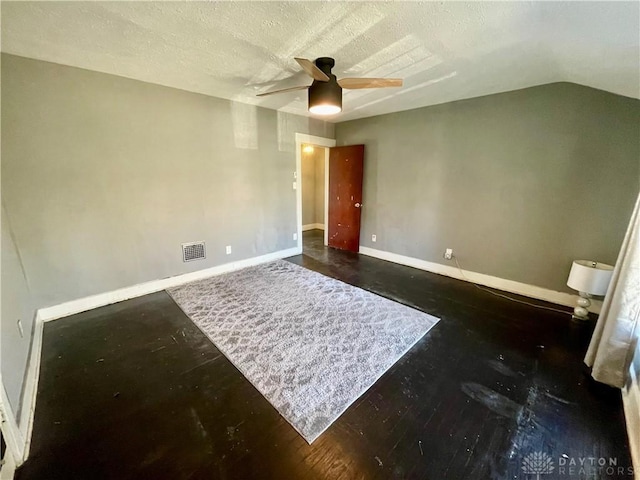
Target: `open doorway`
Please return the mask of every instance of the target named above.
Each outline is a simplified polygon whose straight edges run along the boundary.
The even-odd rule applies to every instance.
[[[299,253],[303,253],[303,238],[318,237],[322,240],[316,241],[320,247],[326,246],[328,241],[327,233],[328,195],[327,189],[328,183],[328,169],[330,147],[336,147],[336,140],[328,138],[299,133],[295,133],[296,155],[296,173],[294,177],[297,181],[298,188],[296,193],[297,213],[297,246]],[[308,181],[309,179],[312,165],[314,166],[313,173],[313,187],[307,186],[303,173],[303,162]],[[303,194],[307,200],[314,199],[313,207],[308,207],[303,219]],[[323,173],[322,187],[317,188],[315,180],[320,169]],[[324,162],[318,160],[322,165],[318,166],[309,159],[314,158],[323,158]],[[316,208],[317,202],[321,203],[321,206]]]
[[[302,207],[302,228],[303,250],[324,246],[324,234],[326,226],[326,209],[325,184],[326,180],[325,163],[328,152],[326,147],[304,143],[301,146],[301,173]]]

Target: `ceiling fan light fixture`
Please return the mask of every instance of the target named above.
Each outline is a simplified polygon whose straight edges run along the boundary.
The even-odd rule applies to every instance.
[[[321,115],[330,115],[339,113],[342,109],[342,89],[338,84],[334,75],[329,73],[330,79],[328,82],[316,81],[309,87],[308,94],[308,109],[310,113]]]
[[[309,111],[314,114],[323,115],[332,115],[341,112],[342,108],[339,105],[323,104],[321,105],[317,105],[309,106]]]

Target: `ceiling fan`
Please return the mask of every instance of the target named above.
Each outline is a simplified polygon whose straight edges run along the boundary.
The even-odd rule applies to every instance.
[[[342,109],[342,89],[353,89],[399,87],[403,86],[403,80],[396,78],[343,78],[339,80],[330,72],[335,64],[335,59],[328,57],[319,57],[314,62],[303,58],[294,58],[297,62],[308,75],[314,79],[313,83],[308,86],[299,86],[262,93],[257,95],[259,97],[299,90],[308,89],[308,108],[311,113],[323,115],[329,115],[339,113]]]

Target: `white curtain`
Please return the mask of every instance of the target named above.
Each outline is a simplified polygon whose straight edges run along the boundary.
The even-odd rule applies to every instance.
[[[625,385],[640,333],[640,219],[639,212],[640,198],[639,194],[615,267],[613,274],[590,345],[585,358],[585,363],[592,368],[592,375],[595,380],[620,388]]]

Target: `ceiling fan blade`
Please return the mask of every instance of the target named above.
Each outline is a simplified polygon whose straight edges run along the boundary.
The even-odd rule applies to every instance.
[[[259,97],[282,93],[299,90],[305,90],[309,88],[309,86],[298,86],[294,87],[289,88],[272,91],[267,92],[255,95]]]
[[[403,84],[403,80],[398,78],[345,78],[338,80],[338,84],[345,89],[353,89],[376,88],[397,87],[401,87]]]
[[[315,80],[327,82],[331,79],[311,61],[307,59],[301,58],[294,58],[307,74]]]

